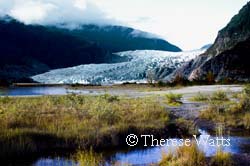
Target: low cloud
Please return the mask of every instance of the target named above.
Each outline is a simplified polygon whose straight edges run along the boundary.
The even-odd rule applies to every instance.
[[[77,24],[90,24],[92,23],[101,25],[106,24],[121,24],[118,21],[108,17],[104,12],[93,3],[88,0],[30,0],[0,0],[0,15],[8,15],[13,17],[18,20],[23,22],[26,24],[41,24],[45,25],[66,24],[72,25]]]

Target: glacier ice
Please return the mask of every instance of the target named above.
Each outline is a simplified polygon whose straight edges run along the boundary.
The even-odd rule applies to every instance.
[[[75,83],[84,84],[114,84],[126,82],[146,82],[147,74],[150,71],[154,71],[163,69],[169,71],[168,75],[169,74],[182,64],[188,61],[205,52],[205,48],[200,50],[198,50],[183,52],[169,52],[165,51],[145,50],[130,51],[115,53],[120,56],[127,56],[130,60],[126,62],[117,63],[111,64],[94,64],[82,65],[68,68],[52,70],[46,73],[45,73],[31,77],[36,81],[41,83],[52,84],[77,84]]]

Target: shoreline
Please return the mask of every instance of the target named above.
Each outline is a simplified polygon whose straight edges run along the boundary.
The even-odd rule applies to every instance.
[[[231,88],[231,90],[238,92],[242,89],[242,86],[236,85],[212,85],[210,86],[194,86],[165,89],[161,91],[141,91],[137,89],[137,90],[130,91],[129,94],[128,98],[131,99],[135,99],[138,97],[134,96],[135,92],[140,93],[139,98],[145,98],[150,96],[153,97],[157,97],[154,99],[157,99],[159,105],[163,106],[166,110],[164,111],[169,110],[171,114],[174,114],[175,118],[179,118],[181,117],[187,120],[192,121],[197,126],[201,127],[200,124],[206,124],[205,129],[209,123],[202,121],[197,116],[200,111],[202,107],[206,106],[207,105],[201,102],[194,102],[190,101],[190,98],[196,94],[200,89],[204,91],[209,94],[210,94],[217,90],[222,88],[222,89],[226,90]],[[183,92],[183,96],[182,100],[183,102],[181,106],[175,107],[168,106],[164,104],[164,95],[168,93],[181,93],[179,92]],[[243,154],[233,154],[233,157],[239,160],[244,158],[246,162],[250,160],[249,155]],[[117,91],[117,89],[110,88],[107,92],[105,88],[101,89],[107,94],[113,91],[117,92],[116,96],[117,95],[124,94],[124,91]],[[44,96],[35,96],[35,98],[41,98],[46,97],[46,95]],[[115,147],[123,147],[120,143]],[[152,134],[152,130],[149,130],[148,133]],[[104,94],[100,94],[93,97],[97,97]],[[113,146],[107,146],[107,149],[109,149]],[[163,134],[164,135],[159,135],[159,137],[167,136]],[[81,94],[78,96],[86,96]],[[111,98],[113,96],[112,92],[111,94]],[[19,99],[18,95],[16,98]],[[56,96],[51,96],[52,98]],[[104,150],[103,148],[100,149]],[[193,90],[196,89],[195,91]]]

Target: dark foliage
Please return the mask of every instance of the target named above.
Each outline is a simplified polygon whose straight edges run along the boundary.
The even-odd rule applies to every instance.
[[[103,26],[89,25],[85,25],[75,30],[60,29],[66,33],[68,32],[72,35],[78,38],[81,38],[87,41],[92,41],[90,42],[98,43],[99,46],[108,50],[111,52],[118,52],[132,50],[158,50],[178,52],[182,50],[181,49],[174,45],[162,39],[156,37],[150,36],[146,32],[142,32],[131,28],[119,26]]]

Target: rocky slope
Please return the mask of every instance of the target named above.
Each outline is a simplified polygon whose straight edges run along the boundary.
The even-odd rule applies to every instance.
[[[229,80],[246,81],[250,81],[250,2],[248,2],[240,11],[237,15],[233,17],[228,25],[220,31],[216,39],[214,44],[203,54],[193,60],[190,61],[180,68],[175,71],[171,76],[164,77],[163,79],[167,81],[173,81],[177,76],[191,81],[198,80],[206,80],[208,76],[212,74],[216,81]]]

